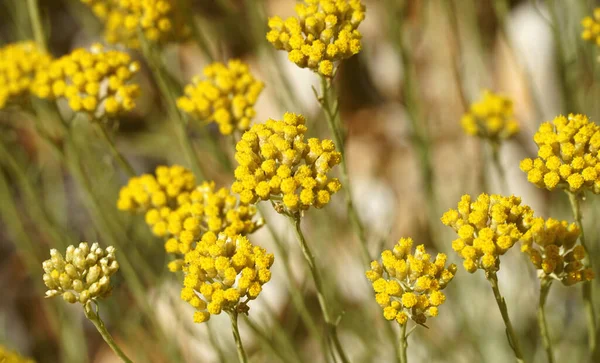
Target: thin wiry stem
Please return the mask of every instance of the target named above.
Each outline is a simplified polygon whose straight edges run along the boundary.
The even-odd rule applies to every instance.
[[[232,331],[236,345],[238,356],[240,363],[248,363],[248,358],[245,351],[241,338],[239,331],[238,324],[238,311],[227,311],[228,315],[230,316]]]
[[[538,322],[543,343],[546,352],[548,363],[553,363],[555,362],[553,353],[552,342],[549,331],[545,313],[545,305],[547,298],[553,280],[547,279],[541,280],[541,285],[539,301],[537,315]]]
[[[104,324],[97,311],[92,308],[92,304],[93,303],[89,302],[84,305],[84,311],[86,316],[94,325],[105,341],[113,351],[123,362],[128,363],[133,363],[127,356],[120,348],[115,342],[111,335],[106,328]]]
[[[408,363],[407,351],[408,349],[408,337],[406,333],[408,322],[406,322],[402,325],[401,329],[400,336],[399,348],[400,346],[399,355],[399,359],[401,363]]]

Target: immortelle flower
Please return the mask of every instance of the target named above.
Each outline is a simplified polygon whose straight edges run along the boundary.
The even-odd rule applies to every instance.
[[[364,19],[366,9],[360,0],[306,0],[297,4],[295,8],[298,17],[290,17],[284,20],[277,16],[270,18],[268,24],[270,30],[267,34],[267,39],[277,50],[287,50],[289,60],[302,68],[308,68],[315,72],[328,77],[332,76],[338,62],[359,53],[362,47],[361,42],[362,35],[357,28]]]
[[[544,122],[534,136],[534,140],[539,148],[537,158],[533,159],[528,158],[521,161],[520,166],[521,170],[527,173],[527,180],[540,188],[552,190],[558,187],[570,192],[577,194],[585,190],[589,190],[595,194],[600,194],[600,166],[598,154],[600,150],[600,127],[588,119],[585,115],[571,113],[568,117],[558,116],[551,122]]]
[[[46,297],[62,296],[64,300],[70,303],[78,302],[84,305],[89,301],[103,298],[109,295],[111,291],[110,278],[119,269],[119,265],[115,258],[115,248],[110,246],[105,249],[100,248],[97,242],[90,246],[85,242],[81,242],[77,248],[72,245],[68,247],[64,256],[54,248],[50,252],[51,258],[43,262],[44,273],[43,278],[45,285],[49,288],[46,292]]]
[[[337,178],[331,178],[327,176],[332,167],[340,163],[341,155],[335,148],[334,141],[311,138],[305,141],[304,136],[307,130],[304,116],[286,112],[282,121],[270,119],[263,124],[257,124],[244,134],[236,146],[235,158],[239,164],[235,171],[236,180],[232,186],[232,191],[239,194],[241,202],[252,204],[260,200],[271,200],[276,203],[278,212],[294,213],[312,207],[321,208],[329,203],[332,194],[340,190],[341,184]]]
[[[600,46],[600,8],[596,8],[593,13],[593,17],[587,16],[581,20],[581,24],[584,29],[581,34],[581,38],[587,41],[595,43],[598,46]]]
[[[519,130],[519,125],[514,118],[512,100],[502,95],[495,94],[485,89],[480,100],[471,104],[469,111],[462,117],[461,122],[463,129],[467,134],[485,139],[498,144],[502,140],[512,138]]]
[[[39,68],[47,66],[52,60],[50,55],[39,49],[33,41],[24,41],[26,42],[13,43],[0,48],[0,110],[4,108],[7,104],[15,99],[26,95],[30,93],[32,85],[35,75]]]
[[[98,119],[105,115],[112,116],[122,112],[130,111],[136,106],[134,101],[139,95],[139,86],[131,81],[133,77],[139,70],[139,63],[132,60],[129,54],[114,50],[105,50],[101,44],[95,44],[89,50],[82,48],[76,49],[71,53],[52,62],[48,66],[37,73],[33,86],[33,92],[40,98],[53,100],[60,99],[66,99],[70,108],[76,112],[85,112]]]
[[[442,253],[438,254],[434,260],[426,253],[424,245],[417,246],[415,252],[412,252],[413,240],[409,238],[401,238],[392,250],[384,250],[381,255],[381,262],[377,261],[371,262],[371,269],[365,273],[371,282],[376,295],[376,301],[383,309],[384,319],[397,321],[401,325],[406,324],[409,318],[419,324],[424,325],[428,317],[438,316],[438,307],[444,303],[446,298],[442,291],[453,278],[456,272],[456,265],[451,264],[446,267],[446,255]]]
[[[230,237],[223,234],[206,233],[193,251],[186,254],[183,269],[185,275],[184,286],[181,292],[181,298],[191,304],[196,310],[194,317],[195,323],[201,323],[209,320],[211,315],[219,315],[222,311],[239,313],[247,313],[249,309],[248,302],[257,298],[262,290],[262,286],[270,280],[271,276],[270,269],[274,260],[274,256],[261,247],[253,245],[246,237],[240,236]]]
[[[185,96],[178,99],[177,104],[180,109],[200,120],[216,123],[219,127],[220,132],[225,135],[229,135],[236,131],[244,132],[249,129],[252,118],[256,115],[254,106],[264,87],[263,83],[256,80],[250,72],[248,65],[238,60],[230,60],[227,65],[218,62],[205,67],[203,72],[205,78],[196,77],[191,84],[185,87]]]
[[[12,351],[6,347],[2,345],[0,345],[0,362],[5,363],[34,363],[36,362],[32,359],[26,358],[22,356],[18,353],[14,351]]]
[[[484,193],[478,196],[476,200],[472,202],[470,194],[462,196],[457,209],[451,209],[444,214],[441,219],[442,223],[454,229],[460,237],[452,242],[452,248],[464,259],[463,266],[468,272],[472,273],[481,268],[487,272],[496,272],[500,266],[499,256],[505,254],[515,243],[519,241],[530,226],[533,218],[533,210],[529,207],[521,204],[521,199],[515,196],[507,197],[496,195],[488,195]]]

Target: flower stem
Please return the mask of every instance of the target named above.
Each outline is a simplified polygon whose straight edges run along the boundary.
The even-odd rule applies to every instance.
[[[128,174],[129,177],[133,177],[137,175],[135,170],[129,162],[116,147],[115,143],[113,141],[110,137],[104,125],[103,126],[99,121],[92,122],[97,129],[116,160],[124,171]]]
[[[45,51],[47,50],[42,23],[37,0],[27,0],[27,4],[30,21],[35,41],[36,41],[37,45],[41,50]]]
[[[227,312],[230,317],[232,330],[237,349],[238,356],[240,363],[247,363],[248,359],[242,343],[238,327],[238,311],[229,311]]]
[[[408,345],[408,338],[406,333],[408,322],[407,322],[401,326],[400,341],[399,359],[401,363],[408,363],[407,353]]]
[[[546,300],[553,280],[545,279],[541,281],[541,285],[539,301],[537,314],[538,322],[543,343],[548,359],[548,363],[555,363],[551,339],[545,314],[545,306]]]
[[[500,180],[501,190],[505,193],[509,193],[509,189],[507,181],[506,176],[505,170],[501,163],[500,158],[500,144],[497,142],[493,142],[489,145],[491,145],[492,159],[493,164],[497,171]]]
[[[124,362],[129,363],[133,363],[127,356],[119,347],[115,342],[110,334],[106,328],[97,311],[92,310],[91,302],[89,302],[84,305],[84,311],[86,316],[94,325],[105,341],[117,356]]]
[[[506,327],[506,333],[508,340],[509,344],[513,350],[515,355],[516,361],[520,363],[525,363],[517,336],[513,328],[508,312],[507,306],[504,298],[501,294],[499,289],[497,276],[495,272],[486,272],[486,277],[490,284],[492,288],[494,295],[496,301]]]
[[[295,232],[304,256],[310,270],[315,286],[319,303],[327,328],[327,333],[332,341],[335,348],[343,363],[349,363],[349,360],[346,355],[337,334],[337,323],[332,320],[332,317],[325,299],[322,278],[317,268],[314,256],[309,246],[308,245],[301,229],[301,217],[297,214],[289,217],[290,221],[294,227]]]

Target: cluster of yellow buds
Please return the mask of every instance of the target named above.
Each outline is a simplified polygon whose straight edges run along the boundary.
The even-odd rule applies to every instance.
[[[438,315],[438,307],[445,302],[446,297],[442,291],[453,278],[456,272],[456,265],[451,264],[446,267],[446,255],[440,252],[432,262],[431,255],[427,254],[423,245],[417,246],[413,255],[412,250],[413,240],[409,238],[401,238],[392,250],[384,250],[381,255],[381,261],[372,261],[370,270],[366,272],[366,276],[371,282],[376,295],[376,301],[383,309],[383,314],[386,320],[395,320],[403,326],[409,318],[420,324],[425,324],[427,317],[433,317]]]
[[[158,166],[155,171],[156,176],[149,174],[145,174],[139,177],[134,177],[130,179],[127,185],[121,188],[117,205],[119,210],[139,213],[143,213],[147,212],[151,209],[159,209],[163,207],[175,207],[178,199],[183,193],[185,197],[196,188],[196,179],[193,173],[189,170],[179,165],[174,165],[170,167],[164,166]]]
[[[469,195],[462,196],[457,209],[451,209],[444,214],[441,219],[442,223],[454,229],[459,238],[452,242],[452,248],[464,259],[463,266],[468,272],[473,273],[478,269],[482,269],[488,272],[498,271],[500,264],[499,256],[505,253],[528,231],[533,219],[533,210],[529,207],[521,204],[521,199],[515,196],[507,197],[496,195],[488,195],[484,193],[478,196],[476,201],[472,202]]]
[[[249,300],[256,299],[262,290],[262,286],[271,279],[271,269],[275,255],[267,253],[265,249],[254,245],[245,237],[241,236],[231,237],[221,233],[218,237],[212,233],[206,233],[194,250],[185,255],[185,264],[183,268],[185,275],[181,298],[191,304],[196,310],[194,317],[195,323],[201,323],[209,320],[211,315],[216,315],[224,311],[247,313],[249,308],[247,304]]]
[[[305,143],[304,136],[307,130],[304,116],[286,112],[282,121],[270,119],[263,124],[257,124],[244,134],[236,146],[235,158],[239,164],[235,171],[236,180],[231,187],[232,191],[239,194],[242,203],[253,204],[260,200],[271,200],[277,203],[279,212],[294,213],[312,207],[321,208],[329,203],[331,195],[340,190],[341,184],[337,178],[328,178],[327,175],[333,166],[341,162],[341,154],[335,150],[335,144],[330,140],[309,139]]]
[[[464,115],[461,120],[462,127],[467,134],[480,137],[495,142],[510,138],[519,132],[519,125],[514,118],[513,111],[513,104],[512,100],[502,95],[495,94],[485,89],[481,100],[471,104],[469,112]]]
[[[52,62],[45,68],[38,71],[33,84],[33,92],[39,97],[45,99],[56,99],[65,98],[68,102],[69,107],[76,112],[86,112],[96,118],[106,115],[110,116],[126,111],[131,111],[135,106],[134,99],[139,96],[139,86],[130,81],[140,68],[138,63],[132,60],[129,54],[114,50],[105,50],[101,44],[94,44],[90,50],[82,48],[76,49],[71,53]]]
[[[576,224],[552,219],[534,218],[528,231],[523,235],[522,240],[521,250],[529,255],[531,261],[539,272],[540,279],[552,278],[560,281],[566,285],[572,285],[578,282],[592,280],[594,275],[591,269],[584,267],[583,261],[586,255],[584,247],[576,243],[581,232]]]
[[[600,149],[600,127],[581,114],[575,115],[571,114],[567,117],[558,116],[551,122],[544,122],[534,136],[534,140],[539,148],[537,158],[533,159],[528,158],[521,161],[520,168],[527,173],[528,181],[541,188],[552,190],[558,186],[576,194],[587,189],[596,194],[600,194],[600,159],[598,153]]]
[[[592,42],[599,46],[600,46],[600,8],[596,8],[593,13],[593,17],[587,16],[583,19],[582,18],[581,24],[584,29],[581,34],[582,39]]]
[[[47,66],[52,61],[51,56],[39,49],[34,42],[30,41],[10,44],[0,48],[0,109],[3,109],[11,99],[23,96],[29,94],[36,74],[39,68]]]
[[[324,76],[331,77],[334,73],[336,62],[346,59],[360,52],[361,48],[361,34],[357,28],[365,18],[365,7],[360,0],[305,0],[296,5],[295,9],[298,17],[290,17],[285,20],[277,16],[270,18],[268,24],[270,30],[267,34],[267,39],[277,50],[286,50],[290,61],[303,68],[308,68]]]
[[[117,44],[122,44],[130,48],[140,48],[140,42],[138,36],[139,30],[151,42],[163,43],[187,38],[190,32],[183,19],[179,17],[180,11],[175,11],[176,1],[170,0],[131,0],[127,1],[117,0],[81,0],[84,4],[88,5],[99,19],[105,24],[105,37],[108,43]]]
[[[250,72],[248,65],[238,60],[230,60],[227,65],[218,62],[207,66],[204,70],[205,80],[197,76],[191,84],[185,87],[185,96],[178,99],[177,103],[179,108],[199,119],[208,122],[215,122],[218,126],[221,133],[225,135],[229,135],[236,130],[243,132],[249,129],[252,118],[256,115],[254,106],[264,87],[263,83],[256,80]]]
[[[10,350],[4,346],[0,345],[0,362],[5,363],[35,363],[34,359],[29,359],[22,356],[16,352],[11,350]]]
[[[49,289],[46,293],[46,297],[62,296],[64,300],[70,303],[78,302],[85,304],[91,300],[105,297],[111,293],[110,277],[120,268],[115,258],[115,248],[110,246],[105,249],[100,248],[97,243],[93,243],[91,247],[85,242],[81,242],[78,247],[69,246],[64,256],[54,248],[50,252],[51,258],[43,262],[44,273],[43,278],[45,284]]]

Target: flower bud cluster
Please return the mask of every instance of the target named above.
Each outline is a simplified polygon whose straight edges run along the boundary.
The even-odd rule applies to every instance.
[[[491,92],[486,89],[481,100],[470,105],[470,111],[462,117],[461,123],[465,132],[470,135],[480,137],[495,142],[510,138],[519,132],[519,125],[514,118],[513,103],[509,98]]]
[[[594,43],[598,46],[600,46],[600,8],[596,8],[593,13],[593,16],[587,16],[582,19],[581,23],[583,30],[581,34],[581,39]]]

